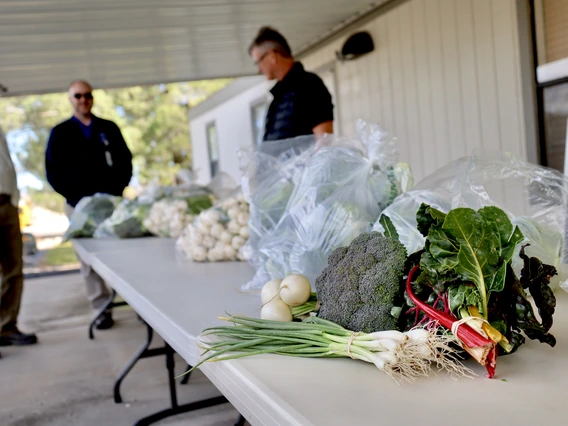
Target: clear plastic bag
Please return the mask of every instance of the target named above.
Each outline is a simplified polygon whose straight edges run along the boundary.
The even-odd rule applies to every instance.
[[[209,209],[201,212],[185,229],[183,233],[176,242],[176,249],[181,259],[199,262],[210,262],[225,261],[246,260],[242,250],[249,236],[248,224],[249,218],[249,208],[239,187],[231,196]]]
[[[401,195],[382,213],[390,218],[409,254],[419,251],[424,245],[424,238],[417,229],[416,214],[421,203],[426,203],[444,212],[459,207],[468,207],[476,210],[482,207],[491,205],[499,207],[509,214],[513,223],[518,225],[530,246],[526,250],[527,255],[537,257],[545,263],[554,265],[559,271],[559,276],[551,281],[555,284],[566,279],[566,261],[565,244],[568,208],[568,177],[555,170],[517,160],[512,155],[503,153],[483,153],[479,151],[470,156],[461,158],[450,163],[437,170],[408,191]],[[518,273],[522,266],[519,258],[515,255],[514,268]],[[383,226],[377,221],[372,229],[383,233]]]
[[[98,193],[91,196],[82,198],[76,206],[73,213],[70,218],[69,226],[64,235],[64,239],[67,240],[74,238],[91,238],[99,225],[106,219],[111,216],[116,207],[122,199],[121,197]]]
[[[151,204],[141,204],[135,201],[128,200],[124,200],[116,207],[111,216],[101,223],[97,228],[93,236],[95,238],[135,238],[149,235],[149,232],[143,224],[144,220],[147,216],[151,208]]]
[[[287,204],[296,184],[315,145],[314,135],[308,135],[295,138],[264,143],[254,150],[244,149],[238,151],[242,175],[241,184],[244,197],[249,204],[250,212],[249,228],[250,232],[249,244],[254,252],[260,238],[272,231],[284,213]]]
[[[258,269],[255,277],[242,288],[246,291],[259,289],[270,279],[281,278],[291,273],[300,273],[307,277],[312,283],[325,267],[330,253],[336,248],[347,245],[360,233],[369,231],[383,209],[389,205],[399,193],[413,183],[409,165],[398,163],[398,151],[396,142],[377,126],[358,121],[358,130],[361,141],[347,140],[329,136],[319,140],[316,146],[300,155],[296,163],[301,163],[301,167],[297,167],[287,182],[293,182],[292,192],[281,217],[272,229],[266,226],[251,250],[251,263]],[[251,194],[251,237],[257,232],[253,210],[257,208],[256,193]]]

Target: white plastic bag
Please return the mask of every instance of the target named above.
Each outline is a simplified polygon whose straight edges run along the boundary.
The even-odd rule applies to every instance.
[[[382,213],[390,218],[409,254],[419,251],[424,247],[424,238],[417,229],[416,214],[421,203],[426,203],[444,212],[459,207],[468,207],[476,210],[485,206],[497,206],[509,214],[513,223],[518,225],[530,246],[526,250],[527,255],[538,257],[542,262],[553,265],[558,269],[559,275],[551,281],[553,285],[565,280],[566,258],[563,254],[568,212],[568,177],[555,170],[517,160],[512,155],[504,153],[487,153],[475,152],[470,156],[461,158],[445,165],[427,177],[407,192],[401,195]],[[521,260],[515,255],[513,265],[517,273],[522,269]],[[382,226],[378,220],[372,230],[383,232]]]
[[[377,126],[358,121],[358,130],[362,142],[346,140],[328,136],[318,142],[317,146],[301,155],[302,166],[290,180],[294,183],[292,193],[284,211],[274,228],[264,233],[253,248],[251,262],[257,269],[255,277],[242,288],[246,291],[261,288],[268,280],[283,277],[292,273],[301,273],[313,283],[327,264],[327,258],[334,249],[347,245],[360,233],[369,231],[383,209],[390,204],[399,193],[413,182],[408,165],[398,164],[398,151],[396,142]],[[256,201],[253,193],[251,205],[251,212]],[[254,232],[251,225],[251,237]]]
[[[150,235],[143,223],[151,208],[151,204],[143,204],[139,203],[134,200],[123,200],[116,208],[110,217],[105,220],[99,225],[94,233],[93,237],[98,239],[105,238],[135,238]]]

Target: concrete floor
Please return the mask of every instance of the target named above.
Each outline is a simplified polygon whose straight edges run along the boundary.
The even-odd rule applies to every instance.
[[[40,344],[28,347],[2,347],[0,363],[0,426],[112,426],[133,425],[137,419],[169,407],[169,402],[165,360],[161,357],[140,360],[122,384],[123,404],[115,404],[111,396],[115,377],[145,338],[145,327],[137,320],[136,315],[129,307],[115,309],[115,325],[111,330],[98,331],[93,342],[86,335],[91,313],[79,274],[26,280],[19,326],[24,331],[37,333]],[[237,419],[238,413],[229,403],[172,417],[155,424],[160,425],[231,426]],[[191,377],[190,385],[177,387],[179,404],[219,395],[216,389],[205,376],[198,372]],[[176,370],[182,373],[185,367],[183,360],[176,355]],[[154,345],[161,344],[158,337]]]

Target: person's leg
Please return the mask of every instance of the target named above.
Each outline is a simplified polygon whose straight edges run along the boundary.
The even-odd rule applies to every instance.
[[[110,293],[105,284],[103,279],[92,269],[90,265],[83,261],[77,253],[75,253],[81,264],[81,273],[85,286],[87,297],[94,311],[99,310],[110,297]],[[110,310],[102,316],[97,322],[97,329],[106,329],[111,327],[114,324]],[[65,212],[68,217],[71,217],[74,209],[70,206],[66,204],[65,208]]]
[[[85,283],[87,297],[93,309],[96,310],[100,309],[108,299],[110,297],[110,293],[101,277],[91,268],[92,267],[80,259],[81,265],[81,274]]]
[[[20,308],[23,285],[23,245],[17,208],[10,203],[0,205],[0,272],[1,276],[0,293],[0,345],[17,344],[30,344],[38,342],[36,336],[32,334],[22,334],[17,327],[17,321]]]

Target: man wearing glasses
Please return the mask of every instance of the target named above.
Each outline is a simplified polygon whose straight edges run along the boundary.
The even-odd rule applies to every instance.
[[[86,81],[78,80],[71,83],[69,87],[69,96],[74,112],[72,117],[53,128],[48,142],[45,161],[47,178],[52,187],[66,199],[66,213],[70,216],[77,203],[84,197],[99,193],[121,196],[132,176],[132,156],[117,125],[113,122],[94,116],[91,112],[93,105],[92,87]],[[94,310],[100,309],[109,296],[109,292],[101,278],[85,263],[81,261],[81,271],[85,281],[88,298]],[[112,313],[108,311],[98,318],[96,325],[97,329],[109,329],[113,324]]]
[[[278,80],[271,90],[273,98],[267,113],[264,141],[268,141],[291,138],[298,136],[313,134],[317,137],[327,133],[333,133],[333,106],[330,94],[322,81],[317,75],[305,71],[301,63],[294,60],[291,50],[285,38],[277,31],[269,27],[262,27],[249,48],[249,53],[253,59],[260,73],[270,80]]]

